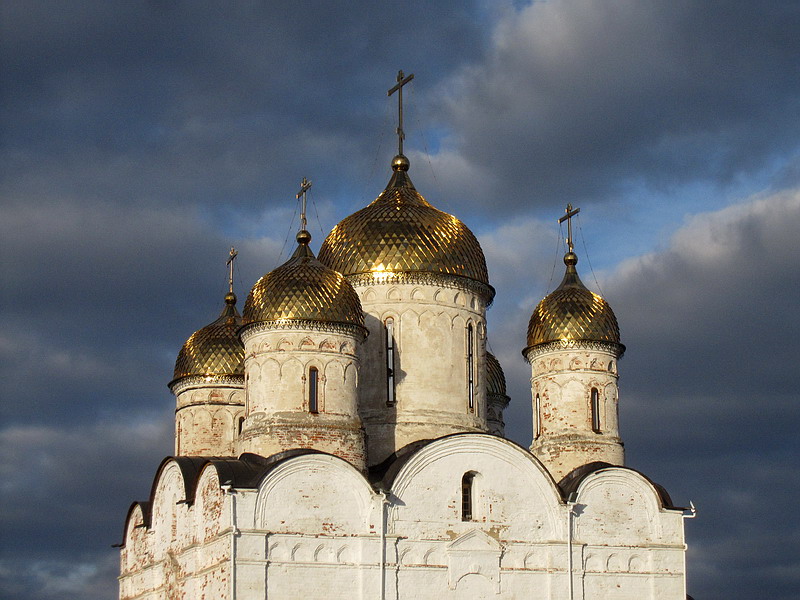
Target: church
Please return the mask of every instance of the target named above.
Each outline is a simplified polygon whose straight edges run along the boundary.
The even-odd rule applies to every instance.
[[[174,455],[161,461],[147,501],[134,502],[127,513],[120,553],[119,599],[251,600],[256,599],[416,599],[685,600],[686,596],[684,521],[694,511],[674,505],[666,491],[643,474],[624,466],[624,449],[618,425],[618,366],[624,352],[616,317],[608,303],[581,283],[572,241],[572,206],[562,218],[569,230],[562,283],[533,308],[527,332],[520,331],[520,349],[531,370],[531,394],[533,417],[528,448],[504,438],[503,412],[509,403],[503,369],[487,348],[486,311],[494,297],[483,251],[473,232],[456,217],[434,208],[412,184],[409,161],[403,153],[402,90],[409,80],[401,71],[392,90],[399,98],[399,151],[392,161],[388,184],[375,200],[334,227],[315,256],[305,224],[305,195],[311,183],[303,180],[301,226],[292,258],[255,282],[239,312],[231,275],[220,317],[194,333],[179,351],[170,388],[176,399]]]

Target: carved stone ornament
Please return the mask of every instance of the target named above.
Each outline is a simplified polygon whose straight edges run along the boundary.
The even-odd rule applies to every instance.
[[[499,542],[481,530],[475,529],[457,538],[447,546],[448,576],[448,587],[452,590],[456,589],[460,580],[467,575],[476,574],[483,576],[491,583],[496,593],[500,593],[500,560],[503,548]]]

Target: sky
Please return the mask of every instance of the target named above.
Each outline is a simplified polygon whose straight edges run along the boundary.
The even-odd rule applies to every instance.
[[[415,186],[432,204],[461,218],[479,236],[497,296],[488,313],[489,344],[505,369],[511,403],[506,415],[507,435],[524,446],[531,444],[530,369],[521,356],[528,320],[537,302],[561,281],[563,246],[557,220],[568,202],[582,209],[574,227],[581,279],[610,302],[619,320],[626,354],[620,364],[620,418],[627,463],[666,487],[676,505],[696,504],[698,518],[686,521],[688,592],[697,599],[796,598],[800,579],[800,519],[792,498],[800,496],[800,400],[795,375],[800,358],[800,76],[800,3],[775,0],[598,0],[409,2],[300,0],[226,2],[5,0],[0,6],[0,379],[0,597],[27,600],[115,598],[118,544],[129,503],[147,497],[156,467],[173,450],[174,400],[167,388],[179,348],[192,332],[217,318],[227,287],[225,262],[231,245],[239,250],[235,286],[241,305],[250,285],[287,258],[299,222],[295,194],[303,176],[312,180],[308,219],[315,250],[336,222],[375,199],[388,181],[396,143],[396,100],[386,97],[399,69],[416,76],[404,90],[406,149]]]

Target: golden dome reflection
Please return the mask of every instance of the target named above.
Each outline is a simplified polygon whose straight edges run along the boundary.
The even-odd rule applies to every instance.
[[[528,347],[551,342],[587,341],[611,343],[621,346],[618,322],[609,304],[600,296],[587,289],[581,281],[576,270],[577,256],[572,252],[568,252],[563,259],[567,267],[562,283],[538,304],[530,319],[527,336]]]
[[[293,322],[310,321],[333,323],[363,327],[364,323],[362,308],[357,294],[341,274],[327,267],[316,258],[308,245],[311,235],[304,230],[297,234],[298,246],[293,256],[285,263],[264,276],[254,285],[247,298],[243,313],[243,327],[262,322],[289,324]]]
[[[488,286],[488,276],[484,254],[476,237],[459,219],[432,206],[416,190],[407,173],[408,160],[399,154],[393,161],[393,174],[387,187],[372,203],[341,221],[331,232],[323,243],[319,253],[319,260],[331,268],[347,276],[366,273],[372,274],[424,272],[464,277]],[[495,291],[489,287],[489,300]]]
[[[491,353],[487,351],[486,354],[487,378],[487,393],[491,395],[506,395],[506,382],[503,370],[497,358]]]
[[[236,296],[230,291],[225,297],[225,306],[217,320],[195,332],[185,343],[181,349],[176,360],[173,380],[169,385],[171,389],[179,380],[189,377],[201,377],[208,383],[230,377],[244,377],[244,349],[237,333],[242,321],[241,317],[236,307]]]

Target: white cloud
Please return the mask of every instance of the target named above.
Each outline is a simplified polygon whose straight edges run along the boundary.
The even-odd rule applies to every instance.
[[[800,190],[790,190],[765,197],[760,196],[715,212],[695,215],[674,236],[665,251],[625,261],[610,278],[607,286],[623,327],[637,342],[650,338],[650,343],[695,345],[704,340],[717,344],[725,342],[729,351],[754,344],[765,349],[772,344],[771,354],[790,356],[797,352],[794,335],[800,327],[793,310],[793,292],[800,284],[800,247],[795,243],[796,232],[800,226]]]

